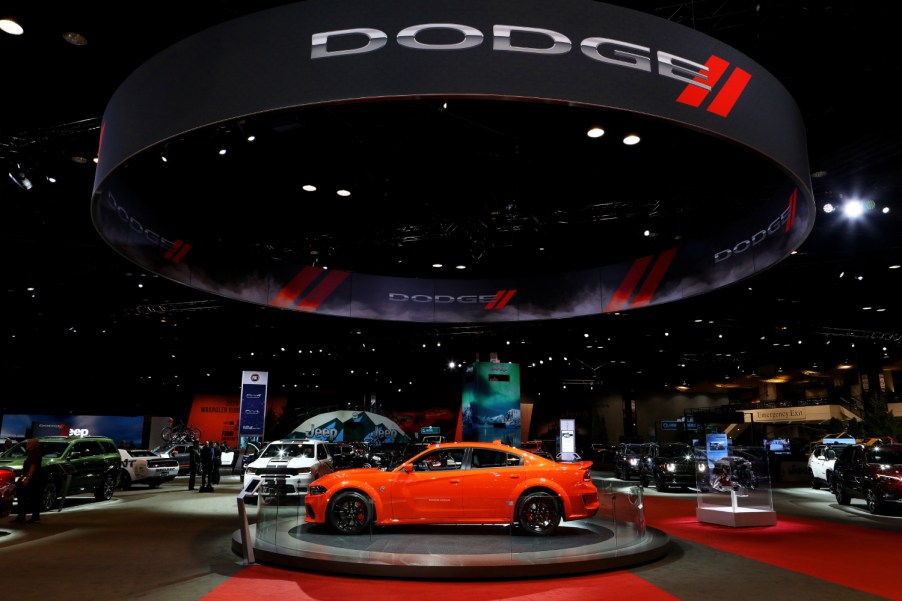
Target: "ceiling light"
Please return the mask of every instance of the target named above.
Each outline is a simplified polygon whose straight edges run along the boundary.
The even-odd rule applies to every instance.
[[[77,32],[73,32],[69,31],[62,34],[63,39],[67,42],[73,45],[78,46],[83,46],[87,45],[87,41],[85,37]]]
[[[638,144],[640,141],[640,137],[635,134],[628,134],[623,140],[623,144],[630,146]]]
[[[23,190],[28,190],[32,189],[33,185],[32,181],[27,176],[24,170],[23,171],[19,165],[17,165],[15,170],[8,172],[10,178],[17,186]]]
[[[351,195],[350,191],[343,189],[341,189],[337,191],[338,196],[347,197]]]
[[[601,127],[593,127],[587,131],[588,137],[593,138],[599,138],[603,136],[605,132]]]
[[[247,137],[247,141],[250,142],[251,142],[255,141],[256,137],[254,135],[250,135]]]
[[[831,203],[826,203],[823,207],[823,211],[828,214],[834,212],[835,208],[833,204]]]
[[[434,268],[440,268],[444,265],[441,263],[433,263],[432,266]]]
[[[19,24],[12,20],[6,19],[0,19],[0,30],[11,35],[20,35],[25,31]]]
[[[859,201],[853,200],[844,204],[843,209],[843,213],[846,217],[851,218],[856,218],[863,214],[864,210],[864,205]]]
[[[317,188],[313,185],[307,184],[301,188],[305,191],[310,192],[316,191]]]
[[[455,268],[459,270],[463,270],[467,268],[466,267],[465,265],[457,265]]]
[[[218,151],[218,154],[221,156],[225,155],[227,152],[228,151],[224,148]]]

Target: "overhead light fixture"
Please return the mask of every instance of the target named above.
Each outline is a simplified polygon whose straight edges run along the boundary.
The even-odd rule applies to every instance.
[[[301,187],[304,191],[311,192],[316,191],[317,187],[313,185],[308,184]]]
[[[640,141],[640,137],[635,134],[629,134],[623,138],[623,144],[630,146],[638,144]]]
[[[62,36],[64,40],[70,44],[77,46],[83,46],[87,45],[87,39],[82,35],[76,32],[69,31],[63,33]]]
[[[11,35],[21,35],[24,33],[24,29],[16,22],[12,20],[8,19],[0,19],[0,30]]]
[[[8,174],[11,180],[21,189],[26,191],[32,189],[33,185],[32,181],[28,177],[20,165],[16,165],[16,169],[9,171]]]
[[[593,127],[588,130],[587,135],[591,138],[599,138],[603,136],[605,132],[603,128],[599,127]]]
[[[343,189],[341,189],[337,191],[338,196],[347,197],[351,195],[350,191]]]

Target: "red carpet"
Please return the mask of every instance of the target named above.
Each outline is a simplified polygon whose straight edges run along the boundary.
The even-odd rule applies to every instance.
[[[697,522],[695,515],[696,500],[657,496],[645,498],[647,524],[666,533],[673,539],[682,539],[858,590],[892,599],[898,598],[899,588],[893,570],[902,563],[902,547],[897,533],[788,516],[778,515],[776,527],[734,528]],[[292,571],[262,566],[249,566],[205,597],[203,601],[245,601],[249,598],[285,598],[323,601],[358,598],[363,594],[370,601],[395,601],[399,598],[416,598],[431,601],[539,601],[564,601],[642,599],[646,601],[672,600],[677,598],[625,570],[599,574],[527,581],[479,582],[442,582],[353,578]],[[848,549],[852,553],[818,553],[813,550]],[[879,549],[879,559],[868,553],[867,549]]]
[[[397,601],[401,599],[426,599],[430,601],[531,601],[571,601],[641,599],[645,601],[672,601],[677,598],[626,571],[594,575],[544,580],[499,582],[433,582],[348,578],[310,573],[300,573],[262,566],[250,566],[204,597],[202,601],[246,601],[250,599],[282,599],[328,601],[342,599],[365,599],[369,601]]]
[[[893,570],[902,564],[902,542],[898,533],[782,515],[777,515],[777,525],[772,527],[746,528],[734,528],[697,522],[695,515],[695,500],[657,497],[645,497],[646,520],[648,524],[676,538],[687,540],[858,590],[894,599],[899,597],[899,586]],[[846,550],[850,552],[830,553],[816,552],[829,549]],[[868,550],[879,550],[879,555],[868,553]]]

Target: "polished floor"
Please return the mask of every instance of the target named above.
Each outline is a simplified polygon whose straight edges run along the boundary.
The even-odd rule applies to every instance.
[[[127,599],[181,601],[228,601],[241,598],[346,599],[350,595],[374,600],[429,596],[430,601],[466,598],[470,601],[549,599],[706,599],[723,595],[734,601],[769,599],[841,599],[848,601],[902,598],[902,590],[894,571],[902,562],[902,510],[881,517],[868,514],[861,500],[841,508],[827,491],[788,485],[774,487],[773,498],[778,517],[778,527],[741,529],[699,524],[694,513],[695,493],[646,491],[647,524],[670,534],[671,548],[665,557],[646,564],[612,572],[560,578],[490,582],[424,582],[359,578],[251,565],[233,551],[232,540],[239,527],[237,495],[241,487],[237,476],[226,475],[212,494],[187,490],[187,480],[183,477],[154,490],[138,485],[127,491],[118,491],[111,501],[98,503],[90,497],[70,497],[62,510],[44,514],[40,524],[14,524],[8,516],[0,525],[0,561],[5,598],[25,601],[34,599],[97,600]],[[611,473],[596,472],[598,478],[611,478]]]

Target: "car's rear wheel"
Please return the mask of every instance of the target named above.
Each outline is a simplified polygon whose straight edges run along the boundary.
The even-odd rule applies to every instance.
[[[112,498],[116,482],[115,481],[114,472],[109,472],[104,475],[100,488],[95,490],[95,499],[99,501],[104,501]]]
[[[358,534],[369,526],[373,516],[373,512],[369,498],[364,494],[354,491],[345,491],[337,494],[331,503],[328,513],[328,521],[333,528],[342,534]]]
[[[44,512],[49,511],[55,508],[57,504],[58,491],[56,483],[53,481],[47,481],[44,485],[41,491],[41,495],[39,501],[41,505],[41,510]]]
[[[849,505],[851,501],[851,497],[846,493],[841,483],[837,482],[835,485],[835,496],[838,504],[843,505]]]
[[[882,502],[876,490],[872,487],[867,489],[865,496],[868,511],[873,514],[880,514],[882,511]]]
[[[121,470],[119,478],[119,487],[124,490],[128,490],[131,487],[132,481],[129,474],[126,470]]]
[[[820,483],[819,479],[814,476],[812,471],[810,470],[809,469],[810,480],[812,489],[816,490],[820,488]]]
[[[550,534],[556,530],[561,520],[561,511],[558,499],[550,493],[542,491],[538,491],[527,494],[521,498],[517,506],[516,517],[519,524],[529,534],[542,536]]]

